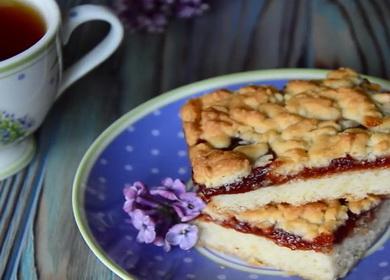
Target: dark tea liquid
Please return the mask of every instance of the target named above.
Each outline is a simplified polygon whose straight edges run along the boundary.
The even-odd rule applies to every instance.
[[[36,43],[41,38],[42,38],[46,31],[45,23],[41,15],[31,5],[15,0],[0,0],[0,61],[4,60],[24,51]]]

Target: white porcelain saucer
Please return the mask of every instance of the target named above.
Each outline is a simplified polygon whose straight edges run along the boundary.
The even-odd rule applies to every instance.
[[[35,153],[36,147],[35,141],[33,136],[29,136],[22,141],[5,147],[0,149],[0,181],[9,177],[13,175],[25,167],[32,159]]]

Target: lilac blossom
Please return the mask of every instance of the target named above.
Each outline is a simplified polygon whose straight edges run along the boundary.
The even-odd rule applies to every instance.
[[[198,228],[194,225],[184,223],[180,223],[175,225],[167,232],[166,237],[167,242],[172,245],[178,245],[181,249],[186,250],[190,249],[191,248],[196,244],[197,240],[198,232]]]
[[[191,220],[200,215],[201,211],[205,206],[205,204],[201,198],[197,197],[195,193],[184,193],[179,196],[179,200],[173,203],[172,206],[180,218],[182,222],[186,222]]]
[[[112,6],[114,10],[119,16],[125,25],[131,31],[146,31],[152,33],[160,33],[164,31],[171,20],[175,18],[184,18],[186,19],[202,15],[205,11],[209,9],[208,1],[198,0],[114,0]]]
[[[133,209],[134,211],[134,205],[136,201],[137,198],[141,196],[146,194],[146,189],[142,182],[136,182],[132,185],[126,185],[124,189],[123,188],[123,193],[125,198],[125,202],[123,208],[125,212],[130,213]]]
[[[201,211],[205,206],[204,202],[192,192],[186,192],[184,183],[178,179],[174,180],[170,178],[166,178],[166,179],[162,181],[162,186],[160,186],[155,189],[150,191],[152,195],[158,195],[168,200],[172,201],[171,206],[176,212],[180,218],[182,222],[190,221],[200,214]]]
[[[131,222],[138,231],[137,241],[143,243],[152,243],[157,246],[163,247],[164,251],[169,251],[171,247],[177,245],[181,248],[186,250],[194,246],[197,240],[198,231],[196,226],[181,222],[188,222],[200,215],[201,211],[205,206],[204,202],[193,192],[187,192],[184,183],[177,179],[167,178],[162,181],[160,186],[150,190],[141,182],[136,182],[132,185],[126,185],[123,191],[125,201],[123,209],[131,218]]]
[[[123,191],[125,198],[125,202],[123,206],[124,211],[130,214],[133,210],[139,208],[144,210],[148,210],[160,207],[159,206],[158,202],[155,201],[146,188],[141,182],[136,182],[132,185],[126,185]]]
[[[168,177],[162,181],[162,186],[160,186],[150,191],[151,195],[159,195],[162,197],[172,201],[178,200],[180,196],[186,192],[185,187],[185,186],[179,179],[173,180],[174,179]]]
[[[131,217],[133,226],[138,230],[139,230],[137,237],[137,241],[141,243],[153,243],[156,238],[155,223],[149,215],[145,214],[142,210],[136,209],[130,214]]]

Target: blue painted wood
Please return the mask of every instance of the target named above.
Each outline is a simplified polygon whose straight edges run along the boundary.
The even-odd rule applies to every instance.
[[[1,187],[2,191],[1,195],[5,198],[1,208],[1,227],[0,231],[1,235],[0,242],[0,271],[3,271],[5,279],[9,279],[15,275],[16,270],[27,234],[27,229],[31,224],[34,218],[36,211],[36,206],[39,196],[40,190],[42,186],[44,160],[38,160],[39,156],[37,156],[35,162],[19,174],[3,182]]]
[[[35,257],[34,242],[35,238],[34,237],[33,224],[31,224],[27,229],[25,242],[24,247],[21,253],[20,265],[15,265],[15,269],[17,269],[16,275],[15,275],[14,279],[29,279],[34,280],[38,279],[38,274],[37,269],[35,265]]]
[[[0,275],[22,279],[118,279],[115,275],[105,268],[89,250],[79,234],[72,216],[71,203],[71,186],[77,166],[87,148],[102,131],[123,114],[141,103],[170,89],[195,81],[222,74],[249,70],[282,67],[307,67],[334,68],[340,66],[352,67],[361,72],[386,78],[390,78],[390,6],[388,0],[357,1],[327,0],[293,0],[289,1],[277,0],[212,0],[210,11],[202,17],[191,20],[174,20],[163,34],[127,33],[121,48],[111,59],[68,90],[54,107],[37,135],[39,141],[38,156],[28,168],[10,179],[0,182]],[[105,25],[90,24],[80,28],[72,38],[70,46],[65,49],[65,64],[68,65],[102,37],[107,30]],[[109,4],[111,0],[58,0],[64,13],[74,5],[84,3]]]
[[[23,198],[23,194],[21,194],[17,201],[22,200],[24,208],[20,207],[15,207],[15,209],[22,209],[21,219],[17,226],[13,232],[14,241],[10,252],[7,257],[8,259],[5,269],[4,274],[5,279],[10,279],[15,277],[22,252],[26,242],[26,238],[28,234],[28,229],[31,228],[36,212],[39,196],[43,183],[45,163],[45,159],[42,159],[38,154],[33,164],[27,169],[29,174],[35,174],[32,176],[28,176],[32,181],[27,184],[23,183],[23,192],[28,194],[26,198]],[[26,185],[31,187],[29,191],[27,190]],[[9,226],[9,232],[13,229]],[[17,215],[13,215],[15,218]]]

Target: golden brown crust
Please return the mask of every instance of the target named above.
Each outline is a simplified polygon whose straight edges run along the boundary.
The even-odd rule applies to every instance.
[[[352,198],[347,199],[347,205],[349,210],[353,213],[357,215],[361,214],[361,213],[369,210],[378,205],[382,200],[380,196],[370,195],[365,198],[366,199],[356,200]]]
[[[223,212],[218,212],[214,209],[212,204],[208,204],[204,212],[217,220],[225,220],[233,217],[239,221],[248,223],[255,227],[264,228],[275,227],[302,237],[306,240],[312,240],[316,237],[322,234],[332,234],[339,227],[345,223],[348,218],[348,210],[357,215],[376,207],[382,200],[380,196],[370,195],[365,198],[360,200],[355,200],[352,198],[347,199],[346,203],[343,203],[339,200],[322,201],[309,203],[304,205],[296,206],[284,203],[280,204],[271,204],[257,209],[244,211],[236,213],[227,210]]]
[[[364,79],[350,69],[342,68],[330,72],[325,80],[303,81],[290,81],[282,92],[267,86],[246,86],[233,93],[225,90],[220,90],[189,101],[181,110],[181,115],[196,182],[207,187],[216,187],[228,182],[226,178],[236,181],[241,178],[232,176],[232,169],[236,175],[245,176],[261,156],[273,154],[276,162],[271,171],[277,174],[292,175],[304,169],[328,166],[331,160],[349,155],[359,160],[373,160],[379,157],[390,155],[390,93],[379,93],[380,87]],[[210,168],[211,164],[204,160],[194,160],[200,157],[198,147],[200,143],[207,145],[209,150],[208,161],[216,156],[220,162],[223,156],[227,158],[233,157],[235,161],[224,168],[224,172],[215,168]],[[231,150],[232,139],[240,139],[241,146]]]
[[[211,184],[216,176],[222,184],[234,181],[236,178],[240,178],[249,174],[251,169],[250,162],[242,153],[236,152],[220,151],[222,150],[213,149],[207,144],[202,143],[193,147],[190,151],[190,156],[193,166],[193,172],[194,180],[198,182],[203,182],[206,184]]]

